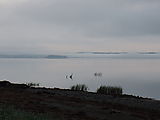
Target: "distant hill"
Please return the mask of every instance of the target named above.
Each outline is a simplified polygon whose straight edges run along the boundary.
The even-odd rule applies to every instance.
[[[49,55],[45,58],[52,59],[60,59],[69,58],[67,56],[59,55]]]
[[[139,54],[158,54],[158,52],[139,52]]]
[[[127,54],[127,52],[77,52],[80,54],[90,53],[91,54]]]
[[[46,56],[44,55],[0,55],[0,58],[44,58]]]
[[[40,58],[53,59],[62,59],[67,58],[67,56],[59,55],[0,55],[0,58],[17,58],[18,59],[23,58],[27,58],[25,59],[30,58],[36,59]]]

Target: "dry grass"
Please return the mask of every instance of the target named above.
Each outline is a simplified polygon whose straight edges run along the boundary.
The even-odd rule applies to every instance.
[[[101,87],[97,89],[97,93],[111,95],[122,95],[123,91],[121,87],[113,86],[99,86]]]
[[[79,84],[71,86],[71,90],[78,91],[87,91],[88,89],[88,87],[84,84]]]

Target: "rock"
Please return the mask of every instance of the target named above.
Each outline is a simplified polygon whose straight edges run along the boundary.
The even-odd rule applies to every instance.
[[[0,81],[0,87],[7,88],[20,88],[24,89],[25,88],[29,88],[29,86],[25,84],[17,84],[11,83],[8,81]]]
[[[8,81],[0,81],[0,87],[7,87],[11,86],[11,83]]]

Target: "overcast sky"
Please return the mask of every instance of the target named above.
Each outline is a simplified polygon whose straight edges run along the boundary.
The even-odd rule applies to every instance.
[[[43,53],[66,52],[89,51],[160,51],[160,0],[0,0],[0,53]]]

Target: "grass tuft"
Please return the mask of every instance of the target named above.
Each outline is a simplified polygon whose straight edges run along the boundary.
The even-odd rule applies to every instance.
[[[101,94],[112,95],[122,95],[123,91],[121,87],[113,86],[99,86],[101,87],[97,89],[97,93]]]
[[[71,86],[71,90],[78,91],[87,91],[88,89],[88,87],[84,84],[79,84]]]
[[[28,85],[30,87],[37,87],[41,84],[37,83],[29,82],[31,83],[26,83],[26,85]]]

